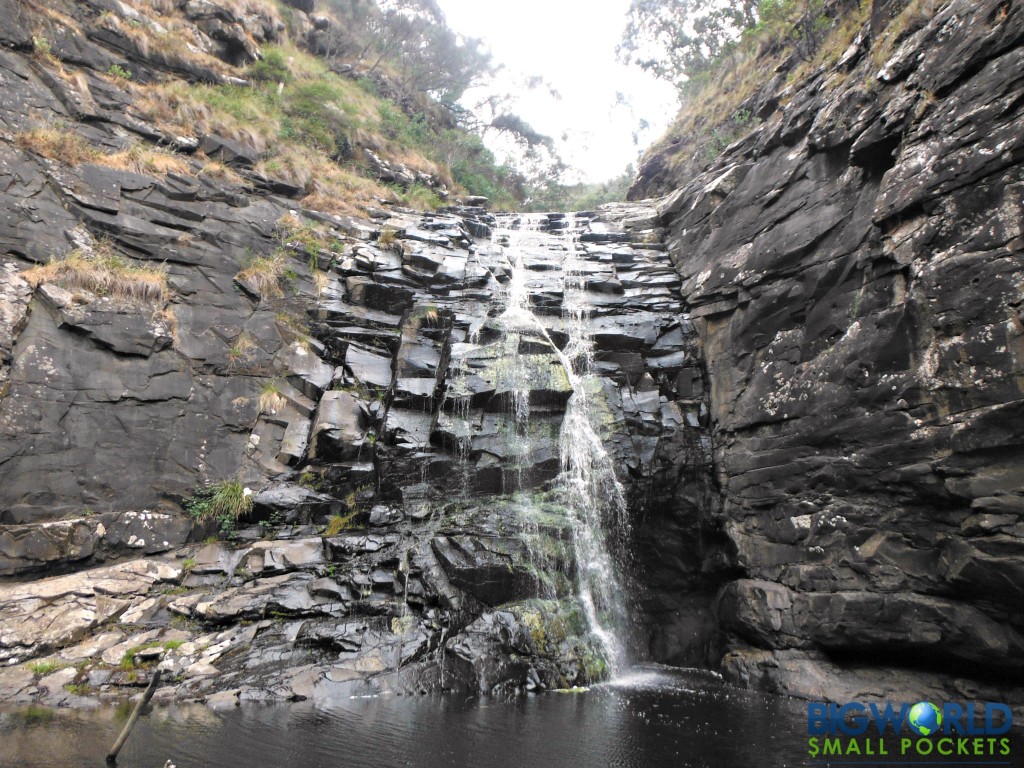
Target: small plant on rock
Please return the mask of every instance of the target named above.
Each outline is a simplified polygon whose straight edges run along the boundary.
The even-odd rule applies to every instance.
[[[397,230],[386,228],[381,231],[377,240],[377,245],[383,249],[400,255],[404,254],[405,250],[403,243],[398,238],[398,234]]]
[[[236,279],[249,287],[261,296],[266,297],[280,296],[282,292],[280,283],[286,272],[286,264],[282,253],[276,253],[269,256],[255,258],[242,270],[237,274]]]
[[[37,675],[44,676],[58,669],[59,665],[53,661],[40,661],[29,664],[29,667],[31,671]]]
[[[262,389],[258,403],[260,413],[264,413],[275,414],[285,406],[286,400],[278,384],[273,381],[267,381]]]
[[[195,488],[192,496],[185,501],[184,506],[188,514],[200,522],[217,521],[222,533],[229,534],[234,531],[237,520],[246,515],[252,510],[254,498],[251,490],[245,487],[237,480],[223,480]]]
[[[124,82],[131,80],[133,76],[132,72],[117,64],[112,64],[107,71],[107,75],[117,80]]]
[[[358,510],[354,510],[345,515],[335,515],[331,517],[324,532],[325,537],[335,536],[344,531],[351,530],[356,527],[355,519],[358,514]]]

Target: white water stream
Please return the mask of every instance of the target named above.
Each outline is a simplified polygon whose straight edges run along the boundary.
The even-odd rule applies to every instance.
[[[627,522],[624,489],[615,476],[613,460],[604,445],[597,427],[599,399],[604,396],[601,380],[593,374],[593,341],[590,331],[590,306],[585,287],[586,271],[572,219],[565,236],[538,232],[541,219],[528,217],[520,229],[502,231],[510,270],[506,307],[500,318],[508,340],[524,332],[533,332],[551,344],[562,363],[573,392],[567,404],[560,433],[560,473],[556,483],[571,526],[577,571],[577,592],[592,632],[602,647],[612,677],[628,664],[624,639],[628,619],[619,571],[609,545],[610,536],[623,533]],[[528,245],[545,247],[564,252],[562,267],[563,317],[567,339],[564,349],[559,350],[541,320],[532,312],[527,271],[523,263],[523,248]],[[530,381],[527,366],[513,365],[513,409],[519,435],[528,434]]]

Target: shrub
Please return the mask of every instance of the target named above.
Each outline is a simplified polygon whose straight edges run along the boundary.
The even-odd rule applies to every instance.
[[[122,81],[127,81],[133,78],[133,73],[117,64],[112,64],[107,71],[107,75],[115,79]]]

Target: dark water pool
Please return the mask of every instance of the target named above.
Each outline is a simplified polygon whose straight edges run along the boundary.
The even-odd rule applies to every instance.
[[[168,758],[179,768],[312,768],[422,766],[464,766],[533,768],[579,766],[758,768],[807,765],[805,703],[730,689],[705,672],[645,670],[614,684],[596,687],[585,693],[551,693],[508,701],[450,696],[349,699],[326,709],[306,705],[248,706],[218,713],[201,706],[159,707],[140,721],[118,761],[125,768],[161,768]],[[95,711],[5,711],[0,714],[0,765],[4,768],[99,768],[124,719],[110,706]]]

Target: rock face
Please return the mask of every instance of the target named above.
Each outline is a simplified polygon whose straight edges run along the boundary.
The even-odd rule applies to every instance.
[[[0,499],[0,697],[78,705],[83,691],[112,696],[145,683],[158,665],[177,681],[160,696],[265,699],[330,698],[358,690],[528,690],[588,683],[606,674],[605,660],[576,596],[572,519],[558,490],[561,421],[585,359],[594,358],[587,384],[595,431],[612,456],[636,520],[671,521],[680,535],[709,490],[709,415],[696,331],[681,309],[680,281],[665,253],[656,214],[650,206],[619,206],[597,214],[494,217],[478,206],[425,215],[390,207],[356,220],[301,207],[307,190],[266,176],[265,156],[233,135],[175,136],[134,109],[150,83],[168,80],[241,87],[233,66],[254,62],[283,29],[271,5],[191,1],[157,6],[52,0],[45,15],[14,3],[0,36]],[[658,630],[638,637],[641,646],[676,648],[667,619],[679,606],[675,587],[686,575],[671,558],[663,566],[630,568],[637,617]],[[231,481],[253,508],[236,523],[226,514],[195,520],[195,487]],[[369,171],[390,183],[427,186],[444,196],[438,180],[367,150]],[[332,21],[305,15],[313,3],[290,3],[292,30],[312,49]],[[646,524],[633,527],[638,540],[669,549],[672,540]],[[219,534],[226,542],[197,544]]]
[[[720,509],[707,509],[707,525],[724,534],[724,545],[691,562],[695,571],[716,570],[724,584],[715,604],[726,646],[710,651],[735,681],[808,695],[867,694],[875,690],[994,690],[1023,680],[1020,603],[1024,595],[1024,303],[1021,110],[1024,10],[1006,3],[954,1],[941,4],[934,16],[909,25],[883,66],[873,63],[869,28],[843,60],[850,74],[817,73],[747,137],[724,153],[712,168],[668,197],[660,208],[688,310],[696,318],[708,371]],[[920,676],[890,669],[910,662]],[[890,19],[902,8],[877,3]]]
[[[587,379],[595,429],[613,457],[637,518],[674,518],[660,502],[697,497],[706,484],[711,453],[696,330],[682,314],[678,278],[661,248],[653,208],[627,205],[598,214],[495,217],[475,208],[428,216],[392,210],[366,226],[309,212],[287,213],[274,197],[203,204],[204,215],[187,225],[265,251],[273,234],[289,262],[289,295],[278,296],[198,234],[182,244],[158,246],[142,236],[150,217],[168,221],[165,182],[132,176],[151,207],[130,203],[138,245],[175,258],[168,268],[170,307],[103,296],[43,278],[13,255],[9,305],[10,388],[0,407],[10,436],[3,489],[9,523],[0,529],[0,569],[10,575],[89,568],[108,558],[175,551],[176,562],[140,560],[12,587],[0,606],[19,629],[0,637],[0,689],[7,698],[74,704],[82,690],[109,695],[144,682],[157,666],[179,681],[160,695],[193,699],[228,692],[237,700],[328,699],[358,692],[448,690],[507,692],[586,684],[606,674],[605,661],[576,598],[573,519],[557,489],[562,418],[576,381],[576,356],[593,354],[593,378]],[[210,532],[175,509],[192,482],[237,474],[253,489],[253,512],[229,543],[185,546]],[[679,607],[665,586],[681,575],[673,565],[633,571],[637,617],[663,617]],[[86,170],[58,169],[83,199],[124,187],[123,177],[98,170],[94,187]],[[80,207],[83,218],[66,236],[94,249],[92,208]],[[568,352],[572,323],[584,328],[593,350]],[[81,423],[95,449],[88,453],[63,426]],[[88,497],[58,465],[95,478]],[[123,571],[139,576],[115,589],[102,586]],[[665,645],[667,624],[642,642]],[[130,205],[108,192],[106,212]],[[48,632],[32,641],[30,629],[41,622]],[[54,467],[41,479],[28,471],[43,465]],[[310,334],[295,341],[297,317]],[[637,526],[640,540],[658,527]],[[149,568],[173,568],[149,580]]]

